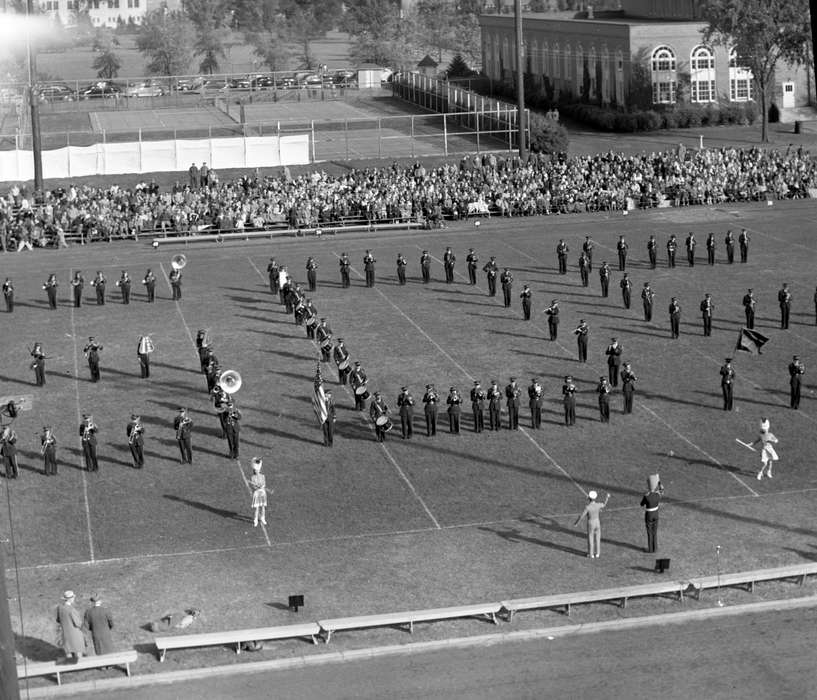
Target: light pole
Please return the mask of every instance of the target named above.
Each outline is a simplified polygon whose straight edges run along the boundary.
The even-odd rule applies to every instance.
[[[37,96],[35,91],[36,69],[36,54],[32,49],[30,25],[34,14],[33,0],[27,0],[26,9],[26,41],[28,76],[27,95],[30,107],[34,177],[35,202],[38,194],[42,192],[43,188],[42,156],[41,149],[39,109]]]
[[[515,0],[514,8],[515,16],[516,48],[517,88],[518,118],[518,127],[519,155],[522,162],[526,162],[528,153],[527,142],[526,116],[524,90],[524,61],[523,42],[522,9],[521,0]]]

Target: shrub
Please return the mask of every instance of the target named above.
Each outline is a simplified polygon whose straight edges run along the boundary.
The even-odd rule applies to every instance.
[[[567,130],[557,122],[538,113],[532,111],[529,116],[530,147],[532,151],[550,154],[567,152],[569,144],[569,138]]]
[[[679,126],[677,113],[673,110],[668,110],[663,113],[663,127],[667,129],[675,129]]]

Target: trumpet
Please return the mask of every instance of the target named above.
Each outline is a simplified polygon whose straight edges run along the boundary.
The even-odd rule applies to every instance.
[[[178,254],[173,256],[170,263],[172,268],[177,271],[182,269],[186,266],[187,262],[186,256],[183,254]]]

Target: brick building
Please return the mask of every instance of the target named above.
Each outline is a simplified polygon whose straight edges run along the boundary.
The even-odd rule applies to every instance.
[[[733,53],[723,46],[707,46],[701,35],[708,23],[701,16],[704,3],[699,0],[622,0],[620,11],[595,13],[590,5],[585,13],[524,13],[523,22],[525,73],[553,99],[569,96],[586,102],[641,108],[687,102],[700,104],[745,102],[756,97],[751,71],[739,65]],[[486,14],[481,17],[483,70],[490,78],[511,83],[515,77],[516,44],[513,15]],[[779,65],[769,101],[782,109],[805,106],[813,102],[813,88],[806,67]]]

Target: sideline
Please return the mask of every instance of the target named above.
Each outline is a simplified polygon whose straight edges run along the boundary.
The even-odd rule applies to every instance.
[[[117,691],[210,678],[313,667],[348,662],[358,662],[378,658],[403,656],[452,649],[463,649],[546,639],[555,641],[562,638],[672,624],[679,624],[738,615],[817,607],[817,595],[804,597],[672,613],[573,625],[569,624],[551,627],[431,641],[373,647],[347,651],[335,651],[306,656],[208,667],[95,681],[88,681],[31,689],[27,697],[34,698],[66,697],[81,694]]]

